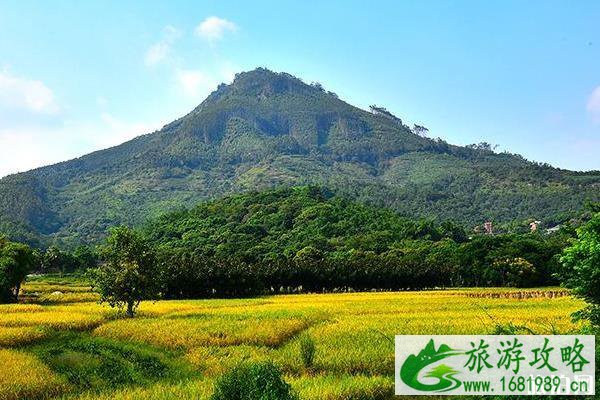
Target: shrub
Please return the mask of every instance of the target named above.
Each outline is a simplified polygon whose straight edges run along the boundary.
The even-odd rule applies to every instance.
[[[213,400],[298,400],[297,396],[292,390],[290,385],[283,380],[280,370],[271,362],[257,363],[240,365],[218,379],[215,385],[215,389],[210,399]]]
[[[588,303],[588,307],[577,314],[577,316],[589,319],[593,325],[600,328],[600,214],[597,214],[586,224],[577,230],[577,240],[573,242],[571,246],[565,249],[561,258],[561,261],[564,267],[560,274],[564,285],[569,288],[573,289],[573,293]]]
[[[316,348],[314,341],[311,336],[307,335],[303,335],[300,340],[300,354],[304,367],[309,370],[313,368],[314,364],[314,359]]]

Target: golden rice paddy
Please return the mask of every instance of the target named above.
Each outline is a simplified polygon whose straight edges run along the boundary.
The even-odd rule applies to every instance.
[[[31,355],[21,351],[4,349],[0,348],[0,364],[2,367],[2,373],[0,373],[0,399],[5,400],[33,399],[35,398],[50,397],[62,393],[66,388],[66,382],[54,373],[37,359]]]
[[[215,378],[242,362],[271,360],[281,367],[286,379],[304,400],[387,399],[393,395],[393,337],[397,334],[450,334],[491,333],[499,325],[513,324],[538,334],[574,332],[582,327],[571,321],[570,315],[584,305],[559,289],[512,290],[500,289],[474,289],[409,292],[286,295],[244,299],[143,302],[135,319],[124,318],[106,306],[97,304],[86,285],[72,283],[64,285],[39,279],[24,287],[31,303],[0,306],[0,362],[8,373],[0,374],[0,400],[59,398],[88,400],[95,399],[127,400],[134,399],[208,399]],[[193,370],[191,377],[177,381],[162,381],[141,385],[132,384],[91,392],[70,379],[64,370],[43,362],[34,348],[63,334],[85,335],[93,340],[108,340],[112,343],[134,343],[170,355]],[[315,365],[309,371],[301,364],[298,336],[311,335],[316,345]],[[63,296],[60,300],[48,301],[46,295],[58,292]],[[73,353],[72,358],[86,359],[82,354]]]

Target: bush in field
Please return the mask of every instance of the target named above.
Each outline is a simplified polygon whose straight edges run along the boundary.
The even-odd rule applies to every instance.
[[[594,216],[589,222],[577,230],[577,239],[570,247],[566,248],[561,259],[564,268],[560,274],[564,285],[573,289],[573,293],[587,302],[589,306],[577,315],[581,317],[589,318],[593,325],[600,326],[600,213]]]
[[[260,363],[240,365],[217,380],[214,392],[209,400],[297,400],[298,398],[291,388],[291,386],[283,380],[280,370],[272,363],[269,362],[265,363]]]
[[[97,269],[93,270],[92,275],[95,289],[100,293],[102,302],[108,302],[112,307],[125,308],[128,317],[134,317],[135,310],[141,301],[147,299],[156,299],[159,295],[160,290],[159,275],[155,253],[149,244],[135,231],[127,227],[121,226],[111,230],[106,243],[101,250],[103,262]]]
[[[314,359],[316,348],[314,341],[311,336],[307,335],[303,335],[300,340],[300,354],[304,367],[309,370],[313,368],[314,364]]]
[[[3,237],[0,237],[0,302],[17,302],[21,285],[34,264],[34,259],[33,254],[29,246],[23,244],[10,242]]]

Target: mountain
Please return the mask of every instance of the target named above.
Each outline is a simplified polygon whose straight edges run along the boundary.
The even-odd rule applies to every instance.
[[[403,215],[449,219],[473,226],[488,220],[500,223],[538,219],[550,225],[561,221],[581,208],[586,200],[600,201],[600,172],[571,172],[529,162],[519,156],[505,153],[497,154],[485,146],[461,147],[417,135],[398,118],[381,107],[373,107],[369,112],[350,105],[317,84],[308,85],[292,75],[260,69],[238,74],[232,84],[223,84],[190,113],[153,133],[141,136],[120,145],[65,162],[6,177],[0,180],[0,230],[14,238],[43,245],[53,242],[68,244],[98,240],[109,226],[120,223],[137,224],[168,211],[232,193],[284,185],[316,184],[370,205],[390,207]]]

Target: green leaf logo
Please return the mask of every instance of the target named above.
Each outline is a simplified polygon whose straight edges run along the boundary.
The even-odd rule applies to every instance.
[[[435,349],[435,345],[432,338],[423,350],[416,356],[412,354],[406,359],[401,368],[400,373],[401,380],[407,385],[416,390],[431,392],[442,392],[455,389],[461,385],[461,381],[453,376],[460,372],[445,364],[440,364],[426,373],[424,377],[433,378],[437,378],[438,382],[431,384],[426,384],[419,381],[418,377],[420,372],[425,368],[432,364],[449,357],[464,354],[465,351],[455,350],[444,344],[440,345],[438,350]]]

